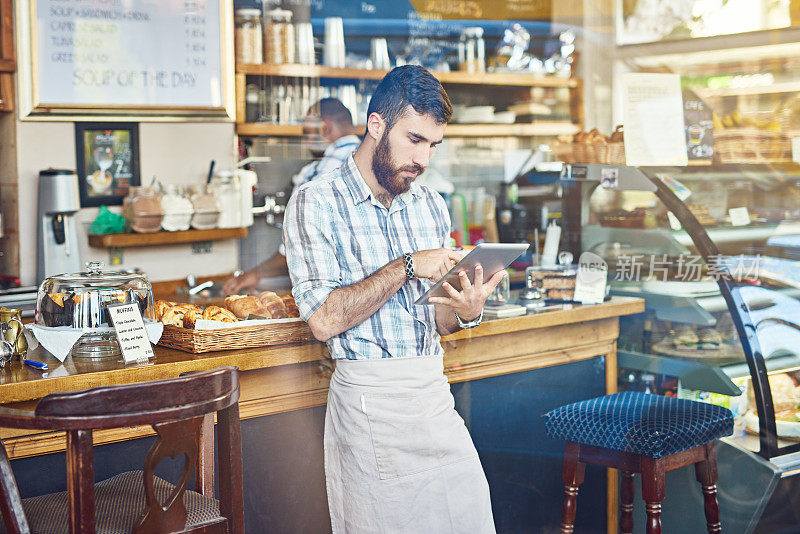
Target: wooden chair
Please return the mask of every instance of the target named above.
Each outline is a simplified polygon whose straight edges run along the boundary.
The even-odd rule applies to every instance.
[[[584,478],[585,464],[590,463],[622,470],[620,532],[630,534],[633,530],[633,473],[642,474],[642,496],[645,501],[647,517],[646,534],[661,534],[661,503],[665,497],[665,473],[692,464],[704,496],[704,509],[708,533],[715,534],[721,532],[716,486],[717,472],[715,440],[733,432],[733,417],[729,409],[700,402],[635,392],[624,392],[579,402],[557,408],[545,415],[547,432],[550,436],[566,440],[562,478],[564,485],[561,534],[572,534],[574,527],[578,489]]]
[[[241,439],[238,406],[239,390],[237,370],[230,366],[169,379],[139,384],[102,387],[82,391],[52,394],[43,398],[33,411],[0,408],[0,427],[20,428],[66,432],[67,491],[21,500],[4,446],[0,446],[0,507],[7,532],[14,534],[40,531],[63,532],[78,533],[111,532],[130,532],[141,534],[188,532],[197,533],[244,533]],[[93,430],[150,424],[158,435],[146,458],[143,471],[124,473],[94,485]],[[176,458],[185,454],[185,463],[177,487],[153,475],[157,464],[167,457]],[[213,413],[217,413],[220,501],[213,499]],[[193,471],[196,475],[196,492],[186,489]]]

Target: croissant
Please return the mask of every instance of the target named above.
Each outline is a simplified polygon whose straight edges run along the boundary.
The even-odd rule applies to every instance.
[[[172,306],[166,310],[163,314],[161,318],[161,322],[165,325],[171,325],[180,327],[184,327],[184,317],[188,310],[180,306]]]
[[[299,318],[300,316],[299,310],[294,299],[291,294],[287,294],[279,296],[282,299],[287,312],[287,316],[291,318]]]
[[[165,311],[169,308],[176,305],[176,303],[168,301],[159,300],[154,303],[155,320],[160,321]]]
[[[211,320],[229,323],[237,322],[236,316],[230,311],[217,306],[210,306],[204,310],[202,314],[202,319]]]
[[[287,310],[282,299],[276,293],[269,291],[265,291],[259,294],[258,298],[263,306],[265,307],[268,312],[267,318],[278,319],[289,317],[288,316]]]
[[[250,315],[257,315],[269,318],[271,317],[266,307],[264,307],[260,300],[254,296],[234,296],[226,298],[226,308],[232,312],[238,317],[246,318]]]

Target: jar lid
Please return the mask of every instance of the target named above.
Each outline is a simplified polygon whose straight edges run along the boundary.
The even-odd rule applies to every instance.
[[[40,171],[39,174],[41,176],[47,176],[68,175],[75,175],[77,171],[66,169],[61,169],[49,168]]]
[[[268,16],[274,21],[279,22],[291,22],[292,16],[292,11],[288,10],[278,9],[272,9],[274,10],[267,11],[266,14]]]
[[[261,18],[261,10],[252,8],[243,8],[235,10],[235,16],[245,18]]]
[[[82,272],[61,274],[50,277],[46,280],[57,281],[62,285],[73,284],[77,287],[84,287],[88,284],[101,284],[106,287],[122,286],[137,281],[147,281],[143,275],[139,274],[117,271],[103,271],[104,263],[100,261],[90,261],[85,263],[87,271]]]

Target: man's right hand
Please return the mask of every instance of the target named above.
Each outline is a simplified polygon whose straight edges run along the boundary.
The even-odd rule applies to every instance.
[[[435,282],[444,276],[452,267],[456,263],[462,259],[464,255],[446,248],[442,248],[415,252],[411,255],[413,260],[415,275],[420,278],[425,278]]]
[[[260,276],[253,270],[243,272],[240,276],[227,279],[223,286],[223,293],[226,295],[238,294],[243,293],[248,293],[255,288],[260,280]]]

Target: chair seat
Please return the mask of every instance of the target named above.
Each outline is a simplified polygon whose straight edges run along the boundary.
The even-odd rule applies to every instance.
[[[95,486],[96,520],[96,534],[129,534],[145,506],[145,496],[142,471],[129,471],[99,482]],[[67,492],[60,492],[24,499],[23,504],[32,533],[59,534],[68,532],[68,513],[69,509]],[[183,497],[187,510],[187,528],[220,517],[218,501],[187,489]],[[154,477],[155,481],[154,485],[155,493],[162,505],[174,490],[174,485],[158,477]]]
[[[546,429],[550,436],[573,442],[621,451],[657,459],[702,445],[723,436],[731,435],[733,431],[733,417],[731,411],[725,408],[700,402],[637,392],[623,392],[562,406],[551,411],[544,416]]]

